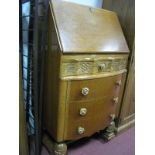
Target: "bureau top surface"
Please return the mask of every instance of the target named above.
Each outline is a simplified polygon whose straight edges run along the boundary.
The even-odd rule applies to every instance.
[[[57,33],[59,40],[60,46],[63,53],[128,53],[129,51],[128,47],[121,28],[117,15],[114,12],[106,10],[94,8],[86,6],[73,3],[67,2],[63,0],[51,0],[50,3],[51,12],[52,12]]]

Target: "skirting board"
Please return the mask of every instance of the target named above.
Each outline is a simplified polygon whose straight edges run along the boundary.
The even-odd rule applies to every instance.
[[[129,122],[118,127],[116,127],[116,134],[118,134],[125,131],[126,130],[131,127],[135,125],[135,120],[133,120],[129,121]]]

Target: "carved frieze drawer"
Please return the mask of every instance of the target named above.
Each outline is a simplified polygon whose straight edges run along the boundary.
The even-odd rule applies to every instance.
[[[127,64],[127,56],[123,55],[125,56],[102,56],[94,55],[96,56],[80,57],[78,59],[78,56],[66,57],[65,56],[62,60],[61,67],[61,77],[73,76],[88,75],[95,75],[107,73],[116,72],[126,70]]]

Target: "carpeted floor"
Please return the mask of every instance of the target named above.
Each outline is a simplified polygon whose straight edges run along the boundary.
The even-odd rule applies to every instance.
[[[95,137],[83,142],[79,144],[76,144],[76,143],[72,145],[68,148],[68,155],[135,155],[135,127],[131,128],[125,132],[119,135],[110,141],[109,142],[105,142],[99,138],[97,138]],[[42,153],[42,155],[49,155],[45,148],[43,148]]]

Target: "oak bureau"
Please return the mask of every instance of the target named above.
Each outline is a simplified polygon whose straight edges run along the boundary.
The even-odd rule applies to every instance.
[[[117,15],[113,12],[106,10],[89,7],[59,0],[50,0],[50,5],[48,29],[48,50],[46,54],[46,60],[44,90],[44,122],[43,120],[44,128],[48,134],[54,140],[54,154],[66,154],[67,149],[66,142],[77,140],[81,138],[90,136],[97,132],[107,129],[107,132],[102,136],[113,136],[112,126],[114,126],[114,119],[118,117],[126,76],[129,50],[124,37]]]

